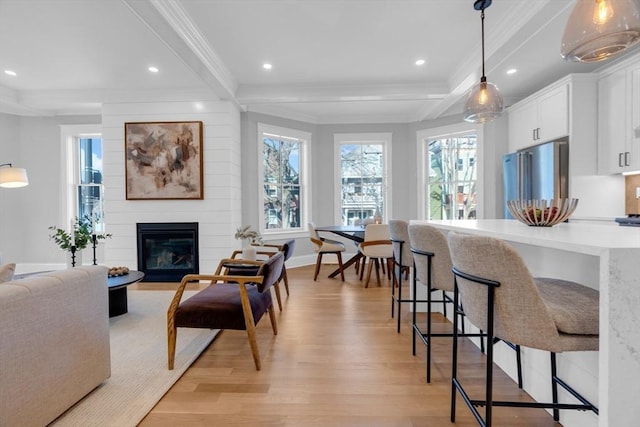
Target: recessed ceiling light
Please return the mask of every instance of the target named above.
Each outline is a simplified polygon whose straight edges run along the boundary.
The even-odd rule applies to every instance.
[[[415,65],[419,66],[424,65],[426,61],[423,59],[419,59],[415,61]]]
[[[151,72],[154,73],[158,73],[159,71],[159,69],[157,67],[151,66],[147,69]]]
[[[263,66],[264,69],[268,70],[272,69],[272,64],[268,63],[264,63]]]
[[[17,76],[17,73],[15,71],[9,70],[4,70],[4,73],[11,76]]]
[[[517,69],[513,68],[508,70],[505,72],[509,75],[511,75],[517,73]]]

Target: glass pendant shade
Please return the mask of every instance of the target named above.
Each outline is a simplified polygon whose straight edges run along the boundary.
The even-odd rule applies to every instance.
[[[480,82],[475,85],[470,91],[465,104],[464,113],[463,117],[465,121],[475,123],[484,123],[496,119],[502,115],[504,108],[503,98],[498,89],[493,83],[487,82],[484,76]]]
[[[8,167],[0,167],[0,187],[10,188],[14,188],[23,187],[28,185],[28,179],[26,171],[24,168],[15,168],[10,166]]]
[[[566,25],[561,46],[561,55],[565,60],[581,62],[594,62],[604,60],[623,51],[627,48],[640,41],[640,3],[636,0],[577,0]]]

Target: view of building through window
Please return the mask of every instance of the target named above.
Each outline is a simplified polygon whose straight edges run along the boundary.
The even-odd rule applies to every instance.
[[[264,192],[263,196],[264,208],[264,229],[295,229],[301,227],[301,189],[300,180],[301,162],[300,155],[303,141],[297,139],[262,133],[263,147],[263,180]]]
[[[77,216],[80,218],[87,218],[91,219],[93,214],[97,219],[96,227],[100,232],[104,231],[103,212],[102,206],[103,194],[103,176],[102,139],[99,137],[81,137],[77,139],[79,152],[78,159],[78,182],[77,205],[78,209]]]
[[[467,133],[430,140],[426,140],[428,157],[429,173],[427,183],[427,205],[428,219],[469,219],[476,218],[476,183],[477,179],[476,160],[476,133]]]
[[[353,143],[342,143],[340,147],[341,189],[341,216],[343,225],[351,225],[361,223],[367,220],[382,219],[385,208],[385,172],[383,144]]]

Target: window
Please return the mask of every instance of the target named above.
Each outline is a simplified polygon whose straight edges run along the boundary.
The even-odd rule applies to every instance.
[[[62,137],[66,158],[64,163],[66,171],[65,190],[62,194],[66,194],[67,203],[66,222],[76,217],[92,221],[92,217],[96,217],[96,232],[105,232],[103,208],[103,158],[102,139],[100,133],[100,127],[95,125],[81,125],[79,126],[62,126]]]
[[[418,139],[422,147],[423,158],[421,162],[424,179],[422,185],[424,194],[421,195],[425,219],[477,219],[477,134],[475,128],[470,130],[453,132],[430,137],[423,131]]]
[[[100,228],[102,213],[103,188],[102,179],[102,139],[99,137],[79,137],[77,143],[79,152],[78,179],[78,185],[77,204],[78,208],[77,215],[80,218],[93,218],[94,216],[98,218],[97,228]]]
[[[305,188],[305,159],[306,147],[311,135],[304,132],[261,124],[258,125],[261,154],[261,173],[262,187],[261,232],[276,232],[301,231],[306,223],[307,199]]]
[[[365,221],[378,219],[383,220],[389,217],[389,211],[390,201],[387,189],[389,185],[388,179],[389,175],[387,170],[389,162],[387,151],[387,146],[392,134],[335,134],[334,139],[336,145],[337,165],[336,169],[339,174],[336,180],[339,187],[336,192],[339,196],[339,201],[335,204],[340,207],[338,222],[343,225],[351,225]]]

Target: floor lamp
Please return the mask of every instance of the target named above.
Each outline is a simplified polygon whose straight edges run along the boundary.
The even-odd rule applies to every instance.
[[[26,169],[22,168],[17,168],[13,167],[11,163],[4,163],[0,165],[0,187],[9,188],[17,188],[26,186],[29,184]]]

